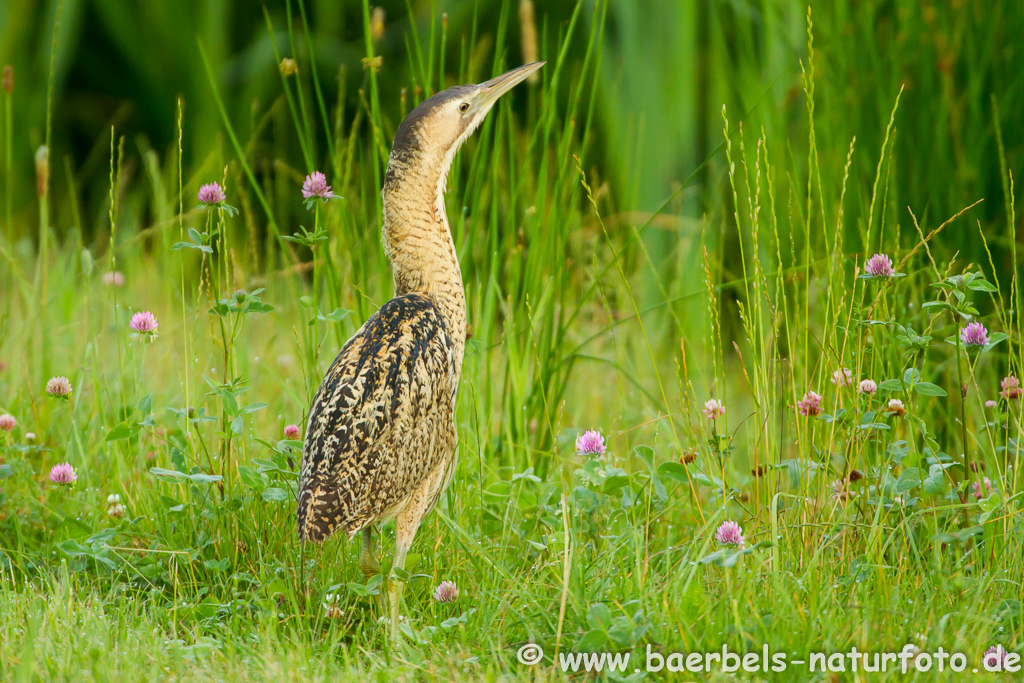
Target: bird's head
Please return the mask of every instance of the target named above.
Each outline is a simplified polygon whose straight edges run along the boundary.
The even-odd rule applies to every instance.
[[[514,69],[483,83],[454,86],[427,99],[406,116],[395,135],[391,160],[412,161],[407,157],[416,153],[426,153],[449,162],[458,148],[480,125],[499,98],[543,66],[545,62],[535,62]]]

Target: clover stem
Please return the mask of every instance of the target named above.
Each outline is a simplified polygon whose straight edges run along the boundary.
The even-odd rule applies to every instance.
[[[967,434],[965,405],[966,401],[966,388],[963,382],[961,355],[961,342],[959,321],[957,321],[955,338],[957,359],[956,360],[958,383],[960,390],[960,421],[964,454],[965,480],[967,484],[964,496],[960,499],[965,502],[969,496],[971,477],[970,459]],[[964,513],[966,529],[969,525],[969,514],[965,504]]]

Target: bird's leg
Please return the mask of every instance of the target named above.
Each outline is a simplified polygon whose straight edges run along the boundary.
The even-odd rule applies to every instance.
[[[453,459],[448,459],[438,466],[416,490],[408,502],[398,514],[395,519],[396,540],[394,558],[388,588],[388,594],[390,601],[390,616],[391,638],[394,643],[398,643],[401,635],[399,620],[400,607],[404,583],[406,557],[422,520],[437,502],[439,492],[447,481],[447,476],[451,469]]]
[[[363,531],[363,538],[361,551],[359,561],[359,566],[367,581],[373,576],[380,573],[380,565],[375,555],[372,526],[367,526]]]
[[[363,529],[363,538],[359,561],[359,566],[367,582],[375,575],[380,574],[381,568],[374,549],[373,529],[372,525]],[[384,607],[383,596],[378,596],[379,605],[382,613]]]
[[[413,495],[411,499],[395,519],[396,539],[394,557],[388,588],[388,594],[390,601],[390,624],[391,638],[394,643],[399,642],[401,634],[399,621],[401,600],[404,587],[405,563],[407,554],[423,518],[433,505],[432,489],[436,489],[434,477],[430,477]]]
[[[388,582],[387,590],[390,603],[390,636],[392,641],[396,643],[400,640],[401,634],[399,621],[401,600],[404,587],[404,580],[394,573],[397,568],[403,575],[405,560],[415,532],[415,528],[406,540],[401,532],[397,533],[394,559],[390,578]],[[416,525],[418,528],[418,519]]]

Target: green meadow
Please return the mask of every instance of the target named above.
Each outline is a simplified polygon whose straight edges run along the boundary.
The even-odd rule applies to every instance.
[[[929,0],[387,0],[157,1],[7,0],[0,4],[0,543],[0,679],[14,681],[708,681],[1019,680],[1024,649],[1022,296],[1024,135],[1024,13],[1016,0],[935,3]],[[319,382],[344,343],[394,292],[381,241],[381,188],[392,139],[404,116],[432,93],[542,59],[546,67],[504,97],[454,160],[444,200],[466,287],[470,333],[457,402],[458,462],[452,482],[420,529],[407,562],[401,643],[389,641],[385,601],[395,530],[380,528],[381,575],[363,577],[357,539],[299,544],[295,500],[306,419]],[[323,172],[337,199],[306,205],[300,187],[311,172]],[[226,192],[224,205],[201,204],[199,187],[216,181]],[[434,597],[444,580],[459,588],[454,601]]]

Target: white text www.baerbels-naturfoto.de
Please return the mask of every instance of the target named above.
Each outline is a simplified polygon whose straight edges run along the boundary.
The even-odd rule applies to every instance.
[[[666,655],[656,652],[648,645],[643,669],[634,667],[633,672],[740,672],[781,672],[792,666],[807,667],[810,672],[875,672],[898,671],[905,673],[928,670],[962,672],[968,668],[968,657],[962,653],[946,652],[941,646],[934,652],[923,652],[909,644],[898,652],[863,652],[854,647],[847,652],[825,653],[811,653],[807,659],[787,659],[786,652],[771,653],[766,644],[760,652],[733,653],[725,645],[720,652],[671,653]],[[558,665],[563,672],[626,672],[630,670],[631,653],[569,653],[558,654]],[[1017,653],[1004,653],[1005,660],[995,655],[983,658],[978,667],[989,672],[1016,672],[1021,670],[1020,657]],[[978,672],[980,668],[972,668],[972,672]]]

